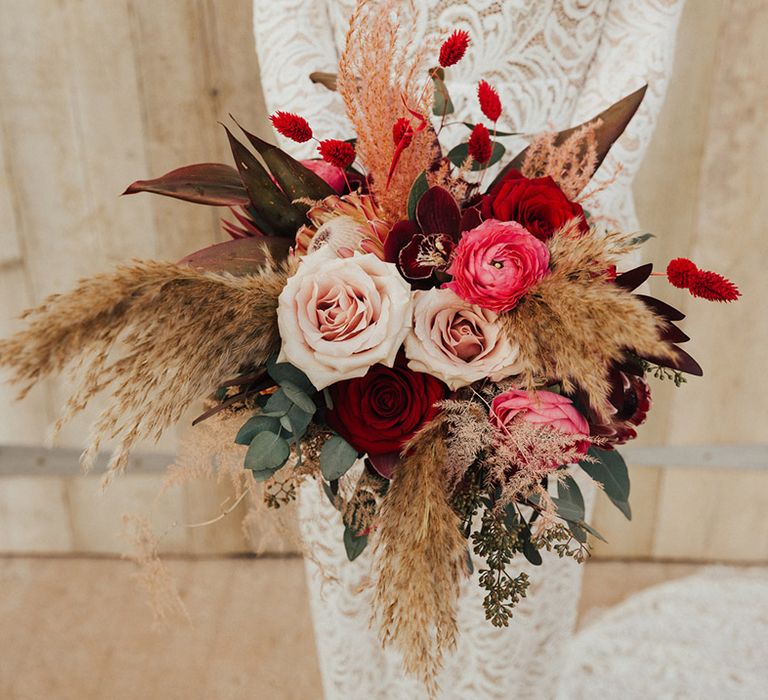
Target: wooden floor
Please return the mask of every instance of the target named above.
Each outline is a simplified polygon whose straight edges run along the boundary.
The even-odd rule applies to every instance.
[[[145,597],[134,581],[132,563],[110,559],[44,558],[0,558],[0,697],[4,700],[132,700],[139,698],[170,700],[321,699],[320,682],[301,562],[298,558],[178,560],[168,562],[193,623],[178,622],[157,630]],[[693,573],[698,566],[678,564],[599,562],[587,563],[581,620],[647,586]]]

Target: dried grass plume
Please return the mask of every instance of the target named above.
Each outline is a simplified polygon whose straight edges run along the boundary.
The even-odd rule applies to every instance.
[[[445,418],[438,417],[418,433],[404,449],[405,456],[380,506],[373,566],[376,581],[373,601],[374,621],[379,624],[381,643],[393,645],[402,653],[405,671],[421,678],[432,696],[436,691],[436,676],[441,667],[444,652],[454,647],[457,631],[456,604],[465,567],[467,544],[459,531],[459,520],[448,501],[444,471],[447,457]]]
[[[524,378],[525,385],[532,389],[543,378],[560,380],[565,390],[569,392],[580,386],[588,396],[591,406],[599,415],[604,416],[609,388],[606,371],[611,362],[620,359],[628,348],[642,355],[670,358],[674,352],[661,338],[665,323],[635,295],[619,286],[608,282],[606,277],[609,267],[633,249],[628,236],[617,234],[602,235],[595,229],[581,235],[574,220],[555,233],[549,241],[551,272],[532,288],[520,304],[501,318],[510,339],[518,344],[529,369]]]
[[[222,380],[229,378],[245,366],[262,364],[280,346],[276,320],[277,300],[289,273],[289,263],[278,264],[270,259],[259,273],[241,277],[201,271],[175,264],[159,262],[138,262],[81,281],[70,293],[50,296],[38,307],[24,313],[28,326],[0,344],[0,365],[11,367],[14,381],[24,384],[20,397],[45,376],[68,368],[82,375],[79,389],[68,401],[64,416],[57,422],[57,429],[69,418],[84,409],[89,400],[102,391],[111,391],[109,404],[96,421],[91,442],[82,460],[89,467],[103,440],[117,440],[117,447],[110,464],[111,472],[125,467],[129,450],[141,438],[157,438],[168,427],[178,421],[191,403],[213,391]]]
[[[352,16],[338,70],[338,90],[345,102],[347,115],[354,127],[357,137],[357,155],[372,177],[372,189],[390,224],[405,217],[408,194],[415,178],[429,166],[434,157],[434,133],[430,127],[417,134],[409,147],[404,150],[389,187],[384,188],[395,148],[391,129],[399,117],[411,118],[403,103],[403,97],[410,108],[428,116],[431,112],[433,90],[430,85],[422,91],[422,81],[427,81],[427,67],[424,59],[430,46],[415,48],[406,36],[410,20],[408,4],[389,0],[359,0]]]

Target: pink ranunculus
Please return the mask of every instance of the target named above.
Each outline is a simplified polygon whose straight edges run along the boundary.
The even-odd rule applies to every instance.
[[[464,233],[455,251],[448,273],[453,276],[453,281],[444,284],[464,300],[495,312],[500,313],[514,308],[527,291],[547,274],[549,262],[549,252],[547,246],[516,222],[505,222],[489,219],[477,227]]]
[[[392,368],[400,347],[411,325],[412,304],[410,287],[398,272],[394,264],[384,262],[372,254],[355,254],[351,257],[339,258],[327,246],[303,257],[295,274],[290,277],[279,297],[277,318],[282,344],[278,361],[291,363],[303,371],[318,390],[339,381],[365,375],[369,368],[376,363]]]
[[[327,184],[340,195],[345,189],[346,184],[343,170],[323,160],[312,159],[310,160],[302,160],[300,163],[324,180]]]
[[[490,413],[491,423],[502,432],[517,417],[534,424],[548,425],[566,434],[571,434],[589,436],[589,423],[576,409],[570,399],[555,393],[542,390],[535,392],[513,389],[496,396],[492,401]],[[586,453],[590,443],[585,439],[579,445],[579,451]]]
[[[409,360],[408,367],[414,371],[427,373],[441,379],[453,390],[484,378],[497,381],[520,372],[525,368],[519,358],[519,347],[510,341],[498,322],[496,314],[464,301],[448,288],[414,292],[414,325],[405,341],[405,353]]]

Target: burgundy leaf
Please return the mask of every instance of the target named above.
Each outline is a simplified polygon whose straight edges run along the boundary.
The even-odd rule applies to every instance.
[[[703,376],[703,370],[696,360],[683,350],[676,346],[671,346],[676,356],[671,359],[653,355],[643,355],[642,358],[657,365],[674,369],[696,376]]]
[[[689,341],[690,337],[679,328],[670,322],[665,327],[661,335],[662,339],[671,343],[683,343]]]
[[[141,192],[150,192],[191,202],[215,206],[230,206],[247,205],[250,201],[248,194],[237,171],[228,165],[215,163],[204,163],[186,166],[173,170],[158,178],[147,180],[139,180],[131,184],[123,194],[131,194]]]
[[[392,479],[395,471],[401,462],[399,454],[395,452],[375,455],[369,455],[368,459],[377,473],[383,477],[390,480]]]
[[[290,239],[274,237],[250,237],[233,240],[207,247],[183,258],[179,263],[199,269],[212,272],[225,272],[238,276],[242,276],[254,273],[262,266],[266,259],[265,250],[269,250],[276,260],[285,259],[292,243]]]
[[[617,285],[629,291],[633,291],[649,278],[653,268],[652,263],[648,263],[623,273],[617,276],[614,281]]]
[[[580,125],[559,132],[556,139],[556,144],[560,145],[575,131],[585,125],[600,120],[602,124],[596,128],[597,145],[597,159],[593,170],[593,174],[599,167],[608,153],[612,145],[622,134],[639,107],[647,90],[647,84],[623,98],[595,117]],[[492,184],[491,188],[499,182],[512,169],[520,170],[528,149],[526,148],[511,161],[497,176]]]
[[[482,223],[483,219],[479,208],[475,207],[471,207],[464,210],[461,217],[460,226],[460,232],[464,232],[478,227]]]
[[[660,317],[670,322],[683,320],[685,318],[685,314],[662,301],[650,296],[638,294],[636,296],[640,299]]]

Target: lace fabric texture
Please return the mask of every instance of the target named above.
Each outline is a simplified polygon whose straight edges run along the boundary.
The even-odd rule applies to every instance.
[[[450,93],[462,122],[482,120],[475,94],[477,80],[485,77],[499,90],[504,110],[498,129],[530,134],[549,129],[559,130],[589,119],[622,97],[647,83],[649,88],[642,106],[592,181],[611,184],[584,204],[608,223],[630,232],[638,229],[630,186],[648,145],[667,86],[682,0],[420,0],[411,3],[414,15],[408,34],[415,42],[437,42],[455,28],[468,29],[473,43],[464,60],[446,72]],[[442,698],[539,698],[555,697],[561,653],[574,625],[581,584],[581,569],[574,562],[551,557],[531,572],[532,589],[509,628],[495,629],[484,618],[481,592],[475,579],[464,584],[459,609],[461,635],[456,653],[448,659],[441,681]],[[300,508],[302,533],[315,561],[308,558],[306,566],[325,696],[329,700],[368,698],[423,698],[420,684],[403,677],[397,654],[380,650],[375,631],[369,628],[369,551],[350,565],[346,559],[339,516],[319,490],[311,483],[302,490]],[[347,138],[352,134],[339,96],[308,80],[310,71],[335,72],[354,0],[254,0],[254,30],[266,102],[270,113],[280,108],[306,116],[319,138]],[[280,145],[298,157],[316,157],[313,145],[280,140]],[[441,136],[452,146],[466,138],[466,126],[447,127]],[[516,153],[526,141],[506,138],[508,153]],[[590,504],[595,491],[584,486]],[[529,570],[526,562],[519,562],[519,570]]]
[[[558,700],[620,697],[626,700],[653,698],[706,698],[751,699],[765,697],[768,684],[768,667],[765,663],[765,651],[768,647],[768,576],[765,571],[728,567],[710,567],[692,576],[647,589],[606,612],[576,635],[569,647],[557,696]]]

